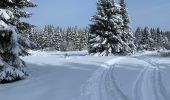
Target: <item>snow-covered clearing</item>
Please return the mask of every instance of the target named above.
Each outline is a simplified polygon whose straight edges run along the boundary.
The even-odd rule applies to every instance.
[[[3,100],[170,100],[170,84],[170,58],[166,57],[160,57],[154,53],[141,54],[139,55],[128,57],[113,57],[115,56],[107,57],[101,57],[85,56],[86,52],[32,52],[31,56],[26,57],[22,58],[27,62],[28,67],[28,71],[30,75],[27,79],[17,82],[13,83],[0,85],[0,98]]]

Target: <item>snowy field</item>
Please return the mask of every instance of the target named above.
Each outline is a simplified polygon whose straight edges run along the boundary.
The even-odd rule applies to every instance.
[[[30,52],[33,54],[30,56],[22,58],[27,62],[29,76],[27,79],[13,83],[0,85],[0,100],[170,100],[170,58],[166,57],[161,57],[155,53],[146,53],[134,56],[128,57],[116,57],[112,56],[108,57],[100,57],[86,56],[87,52],[83,51],[84,52],[37,52]]]

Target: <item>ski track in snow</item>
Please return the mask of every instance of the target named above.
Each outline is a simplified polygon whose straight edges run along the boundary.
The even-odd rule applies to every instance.
[[[31,67],[32,73],[32,77],[30,77],[26,80],[20,81],[19,83],[15,83],[10,85],[5,85],[0,87],[1,91],[3,91],[3,94],[0,93],[1,99],[5,98],[5,100],[12,100],[11,98],[17,99],[21,99],[25,98],[27,100],[43,100],[47,99],[52,100],[69,100],[72,98],[71,100],[170,100],[170,96],[166,89],[168,88],[164,86],[162,76],[164,70],[160,68],[167,65],[161,65],[161,63],[158,63],[155,57],[150,56],[152,55],[143,55],[128,57],[119,57],[104,63],[103,58],[99,59],[88,57],[86,59],[74,57],[66,57],[66,61],[55,56],[40,54],[36,55],[35,57],[26,59],[25,60],[29,61],[30,65],[36,67]],[[138,67],[137,71],[135,70],[135,74],[131,74],[134,75],[138,75],[135,77],[133,77],[133,81],[126,86],[130,85],[130,94],[125,90],[128,88],[124,88],[124,92],[120,84],[119,75],[114,72],[118,71],[115,69],[120,67],[126,70],[126,74],[125,78],[132,78],[129,74],[130,66],[131,68]],[[90,78],[85,85],[84,82],[89,78],[92,73],[94,73],[91,78]],[[139,60],[133,64],[132,60]],[[84,84],[82,87],[81,92],[79,91],[82,84]],[[55,59],[59,59],[57,63]],[[80,60],[79,64],[76,60]],[[27,93],[23,92],[27,89]],[[42,56],[42,59],[37,59]],[[78,99],[74,97],[79,96]],[[48,61],[47,58],[51,58]],[[129,58],[133,58],[130,61]],[[35,84],[34,81],[38,81]],[[8,94],[12,94],[9,97]],[[105,61],[109,59],[108,57]],[[67,73],[68,75],[64,74]],[[57,76],[59,77],[52,77]]]
[[[84,87],[81,97],[77,100],[130,100],[128,96],[125,95],[118,85],[115,79],[114,73],[114,69],[116,65],[118,65],[120,60],[126,59],[125,57],[122,57],[114,59],[111,61],[105,63],[107,64],[102,65],[102,68],[98,69],[92,76],[87,83],[88,84]],[[152,61],[151,57],[145,56],[147,57],[131,57],[142,61],[148,63],[148,65],[144,67],[144,68],[139,74],[137,77],[136,81],[134,82],[132,91],[133,99],[131,100],[169,100],[170,97],[163,84],[162,79],[161,71],[159,66],[160,65],[153,61]]]
[[[150,58],[144,57],[146,58],[136,58],[142,60],[148,63],[149,65],[150,66],[146,66],[140,73],[137,78],[135,84],[134,82],[133,96],[133,100],[169,100],[170,97],[163,84],[162,79],[161,71],[158,63],[157,63]]]
[[[129,100],[127,96],[125,96],[125,95],[119,87],[114,77],[114,68],[116,64],[116,63],[117,62],[121,60],[122,59],[123,59],[121,56],[120,58],[114,59],[114,62],[112,59],[112,63],[115,63],[114,65],[111,65],[111,62],[108,62],[105,64],[103,64],[101,68],[97,70],[94,74],[89,80],[87,83],[87,85],[84,89],[82,95],[79,99],[80,100]]]

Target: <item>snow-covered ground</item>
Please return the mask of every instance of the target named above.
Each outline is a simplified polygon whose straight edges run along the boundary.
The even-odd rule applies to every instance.
[[[41,52],[38,51],[34,52],[30,52],[33,54],[30,56],[22,58],[27,62],[28,68],[29,77],[27,79],[13,83],[0,85],[0,100],[62,100],[170,100],[170,64],[170,58],[166,57],[161,57],[155,53],[148,53],[138,54],[134,56],[124,57],[113,56],[107,57],[100,57],[86,56],[87,52],[83,51],[84,52]]]

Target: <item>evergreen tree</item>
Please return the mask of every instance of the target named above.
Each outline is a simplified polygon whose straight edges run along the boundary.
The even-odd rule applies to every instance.
[[[153,28],[151,29],[152,39],[154,40],[154,44],[155,50],[165,49],[168,45],[168,42],[169,44],[166,34],[165,36],[165,32],[161,31],[160,28],[155,29]]]
[[[77,26],[73,27],[71,29],[70,35],[69,46],[69,50],[76,50],[74,51],[78,50],[79,46],[79,41],[80,43],[79,39],[80,40],[79,34],[79,30]]]
[[[135,36],[136,40],[135,38],[135,44],[137,48],[137,51],[139,49],[139,45],[138,45],[142,38],[143,30],[141,27],[139,27],[136,29]]]
[[[83,34],[84,32],[83,37],[84,42],[82,48],[83,46],[83,49],[87,50],[88,48],[88,44],[89,32],[89,27],[87,27],[83,29]]]
[[[52,47],[52,40],[53,30],[53,26],[51,25],[46,25],[43,31],[44,33],[44,37],[43,35],[45,42],[44,40],[45,47],[49,47],[48,48]]]
[[[25,8],[36,7],[36,5],[29,0],[10,0],[13,1],[15,3],[15,7],[11,7],[9,8],[13,13],[15,17],[15,25],[17,29],[19,37],[18,42],[19,40],[19,42],[23,48],[21,48],[22,52],[20,52],[20,55],[25,56],[23,55],[27,55],[29,54],[25,51],[30,48],[32,49],[33,48],[35,48],[35,47],[34,43],[28,40],[28,35],[30,34],[31,30],[31,29],[35,26],[30,24],[26,22],[25,22],[22,20],[20,19],[26,18],[30,18],[32,14],[28,12],[25,11]]]
[[[40,30],[34,28],[32,29],[31,30],[29,34],[29,40],[33,42],[36,47],[33,49],[40,49],[41,48],[42,49],[43,40],[43,36],[42,33],[44,33]]]
[[[130,43],[131,40],[126,40],[127,35],[123,34],[126,32],[122,29],[123,27],[125,25],[123,24],[127,22],[123,20],[121,12],[121,7],[116,5],[114,1],[115,0],[99,0],[97,4],[97,14],[93,16],[91,20],[94,23],[90,25],[89,44],[89,53],[91,54],[95,54],[103,56],[113,55],[114,54],[125,55],[129,53],[132,53],[133,50],[131,50]],[[130,32],[126,33],[129,34],[129,33]],[[127,42],[128,41],[130,42]]]
[[[169,41],[170,43],[170,32],[166,31],[165,34]]]
[[[158,48],[159,50],[162,44],[161,41],[162,43],[162,37],[160,28],[157,28],[156,31],[156,35],[155,33],[156,37],[155,40],[157,50]]]
[[[163,39],[162,44],[163,42],[162,47],[164,49],[168,49],[166,50],[170,49],[170,45],[169,42],[168,37],[167,37],[165,32],[162,32],[162,37]]]
[[[0,3],[0,83],[9,82],[19,80],[25,78],[26,74],[25,69],[24,70],[25,65],[24,61],[21,60],[19,56],[27,54],[27,53],[25,50],[25,48],[30,46],[30,44],[28,40],[21,35],[21,26],[19,24],[22,16],[21,15],[26,13],[20,13],[25,11],[22,8],[29,7],[28,5],[29,1],[24,0],[20,1],[14,0],[1,0]]]
[[[151,37],[152,38],[154,42],[153,45],[153,50],[157,50],[156,49],[158,45],[156,41],[158,37],[157,38],[157,33],[155,29],[156,28],[152,28],[150,29]]]
[[[138,49],[141,50],[153,50],[153,48],[154,40],[152,39],[150,31],[148,27],[144,28],[144,31],[142,33],[142,37],[140,41],[139,40]]]
[[[165,32],[165,35],[167,39],[167,44],[165,46],[166,49],[169,50],[170,50],[170,32]]]
[[[53,45],[55,49],[56,50],[60,51],[60,45],[62,44],[62,40],[61,31],[60,27],[56,27],[58,28],[55,28],[53,36]]]
[[[120,4],[121,8],[120,11],[121,9],[122,20],[123,18],[123,24],[122,28],[123,32],[122,36],[123,42],[124,40],[127,44],[126,48],[125,49],[127,48],[126,52],[127,50],[128,52],[127,53],[131,52],[129,53],[134,53],[136,50],[136,48],[134,44],[135,37],[132,35],[134,35],[131,29],[129,23],[130,25],[130,19],[128,15],[128,11],[125,3],[125,0],[120,0]]]
[[[88,33],[88,28],[86,27],[87,28],[80,29],[79,32],[79,38],[78,36],[79,40],[79,51],[83,50],[84,48],[84,50],[87,49],[87,44],[88,46],[87,42],[88,44],[88,37],[89,31]]]

